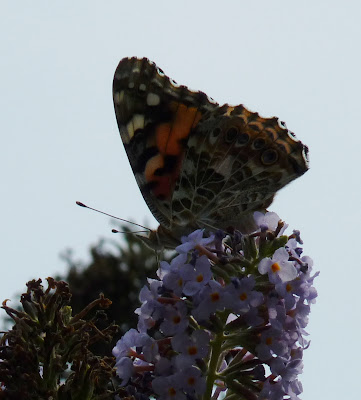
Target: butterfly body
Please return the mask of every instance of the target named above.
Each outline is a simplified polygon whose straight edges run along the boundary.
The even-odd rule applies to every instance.
[[[178,85],[164,74],[156,65],[145,58],[126,58],[121,61],[116,70],[113,83],[113,98],[119,130],[135,177],[145,200],[151,211],[160,224],[163,232],[167,232],[177,238],[198,228],[225,229],[230,226],[245,231],[249,230],[253,220],[252,215],[254,211],[263,210],[270,205],[276,192],[291,181],[305,173],[308,169],[307,148],[276,118],[263,118],[257,113],[251,112],[243,106],[219,105],[202,92],[191,91],[187,87]]]

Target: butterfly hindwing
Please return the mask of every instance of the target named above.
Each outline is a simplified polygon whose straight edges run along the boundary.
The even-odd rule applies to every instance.
[[[277,190],[304,173],[307,169],[303,155],[304,145],[300,142],[295,140],[287,129],[283,127],[277,118],[263,118],[241,106],[233,107],[226,104],[214,112],[205,114],[189,138],[188,147],[179,183],[179,188],[174,193],[174,201],[183,204],[173,208],[181,210],[179,221],[186,219],[192,214],[194,220],[198,221],[198,226],[214,226],[214,222],[218,221],[216,227],[225,229],[228,225],[238,227],[243,217],[257,210],[264,210],[272,201]],[[186,202],[192,193],[192,203]]]

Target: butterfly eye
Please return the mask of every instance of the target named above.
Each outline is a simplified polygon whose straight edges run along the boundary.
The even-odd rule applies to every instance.
[[[228,143],[232,143],[236,138],[238,134],[238,129],[236,127],[232,127],[228,129],[225,135],[225,141]]]
[[[254,140],[253,144],[253,148],[257,150],[262,149],[265,145],[266,144],[265,140],[261,138],[258,138]]]
[[[262,153],[261,159],[264,165],[270,165],[276,162],[278,158],[278,152],[272,149],[268,149]]]

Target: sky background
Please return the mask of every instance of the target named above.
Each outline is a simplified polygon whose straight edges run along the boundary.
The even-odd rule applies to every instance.
[[[15,293],[23,291],[27,280],[65,272],[66,264],[58,256],[67,248],[73,248],[76,259],[87,261],[89,247],[101,238],[113,238],[109,218],[77,207],[75,200],[153,228],[157,226],[138,189],[121,142],[114,113],[111,90],[114,71],[120,59],[127,56],[145,56],[156,62],[171,78],[194,89],[202,90],[220,103],[243,104],[264,116],[279,116],[310,150],[310,171],[281,191],[270,208],[289,224],[291,229],[301,229],[305,252],[315,260],[315,269],[322,272],[315,283],[320,295],[311,313],[308,329],[312,344],[304,355],[303,400],[359,399],[360,315],[361,264],[359,255],[361,218],[360,211],[361,180],[360,176],[361,42],[361,2],[357,1],[210,1],[78,1],[0,2],[0,69],[1,265],[0,298],[14,298]]]

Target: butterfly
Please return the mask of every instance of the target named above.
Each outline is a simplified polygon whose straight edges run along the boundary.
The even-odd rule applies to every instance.
[[[146,58],[123,58],[116,69],[113,82],[113,97],[116,117],[121,137],[132,169],[141,192],[150,210],[160,225],[157,232],[148,240],[162,242],[164,246],[199,228],[211,230],[234,228],[246,233],[254,228],[253,212],[265,210],[271,203],[277,191],[308,170],[308,148],[299,141],[277,117],[265,118],[241,105],[233,106],[226,104],[220,105],[200,91],[193,91],[166,76],[162,70]]]

